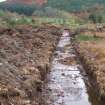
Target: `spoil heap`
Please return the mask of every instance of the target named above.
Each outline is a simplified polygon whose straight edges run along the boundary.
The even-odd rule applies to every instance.
[[[39,104],[41,97],[40,91],[41,93],[41,88],[43,81],[43,79],[47,72],[50,65],[50,60],[55,47],[59,38],[60,33],[59,28],[58,28],[54,26],[46,26],[34,27],[26,25],[21,26],[17,26],[13,29],[6,28],[0,30],[0,104],[3,105],[39,105],[40,103]]]

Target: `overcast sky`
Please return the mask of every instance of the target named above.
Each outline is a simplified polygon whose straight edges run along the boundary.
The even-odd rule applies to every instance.
[[[0,2],[7,1],[5,0],[0,0]]]

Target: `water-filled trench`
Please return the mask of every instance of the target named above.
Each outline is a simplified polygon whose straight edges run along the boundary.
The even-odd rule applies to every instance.
[[[52,62],[51,69],[47,76],[47,81],[45,85],[45,89],[43,91],[44,96],[43,97],[46,102],[46,105],[101,105],[97,98],[97,97],[94,93],[92,89],[87,87],[86,82],[89,82],[87,77],[85,73],[84,73],[82,69],[81,71],[82,65],[78,62],[77,57],[71,43],[71,38],[68,31],[66,30],[65,30],[62,35],[60,40],[54,53],[54,56]]]

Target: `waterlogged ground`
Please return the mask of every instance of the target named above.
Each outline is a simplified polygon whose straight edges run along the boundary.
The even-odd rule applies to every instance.
[[[87,89],[85,84],[83,75],[81,75],[81,69],[80,71],[81,66],[77,61],[75,53],[71,45],[71,37],[70,37],[68,32],[66,31],[65,30],[59,42],[55,52],[54,54],[54,58],[52,62],[51,72],[49,73],[47,78],[47,82],[45,86],[45,90],[43,91],[44,95],[44,98],[46,102],[46,105],[101,105],[95,100],[97,100],[91,92],[90,92],[92,95],[94,99],[91,99],[88,94],[88,89]],[[92,100],[92,102],[89,101]]]

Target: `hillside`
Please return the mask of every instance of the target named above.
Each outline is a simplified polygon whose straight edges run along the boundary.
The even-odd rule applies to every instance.
[[[68,11],[77,11],[83,9],[85,9],[91,6],[98,4],[105,4],[105,0],[48,0],[48,1],[47,5],[55,8],[62,9]]]
[[[77,12],[88,8],[98,4],[98,5],[102,5],[105,4],[105,0],[7,0],[6,2],[0,3],[0,9],[4,9],[9,10],[13,12],[16,11],[14,12],[23,13],[29,15],[31,15],[36,9],[40,10],[39,9],[43,10],[45,7],[50,7],[66,11],[71,12]]]
[[[5,2],[10,4],[11,3],[16,3],[29,4],[29,5],[33,4],[42,5],[48,1],[46,0],[8,0]]]

